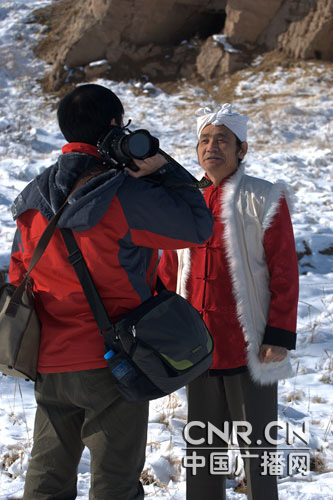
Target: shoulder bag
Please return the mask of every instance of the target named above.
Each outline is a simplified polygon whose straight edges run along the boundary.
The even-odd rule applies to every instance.
[[[28,379],[36,381],[40,338],[40,323],[34,305],[33,285],[30,274],[40,259],[48,245],[54,231],[57,223],[67,203],[67,199],[59,210],[53,217],[45,229],[40,238],[33,253],[27,273],[21,283],[16,287],[9,283],[4,283],[0,285],[0,372],[11,376]]]
[[[69,254],[69,261],[73,266],[81,284],[104,341],[106,361],[119,391],[125,399],[132,402],[150,400],[165,396],[192,381],[210,367],[212,362],[213,340],[203,320],[197,310],[181,296],[164,288],[158,295],[152,297],[130,312],[117,322],[112,323],[97,290],[72,231],[68,229],[61,229]]]
[[[56,225],[72,193],[87,181],[83,173],[78,180],[63,204],[57,212],[52,218],[42,234],[33,253],[28,270],[18,288],[9,283],[4,283],[0,285],[0,373],[29,380],[36,381],[40,340],[40,323],[34,305],[33,284],[30,275],[32,271],[42,256],[48,245],[56,227]]]

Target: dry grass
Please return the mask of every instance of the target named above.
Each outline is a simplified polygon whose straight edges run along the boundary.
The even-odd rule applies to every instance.
[[[156,450],[160,449],[161,443],[162,442],[154,441],[150,441],[149,443],[148,441],[146,447],[148,447],[150,448],[150,452],[156,451]]]
[[[0,462],[0,469],[1,473],[5,474],[13,479],[17,478],[17,474],[13,474],[13,473],[9,471],[11,467],[15,462],[19,461],[22,467],[23,462],[26,456],[29,446],[28,444],[24,445],[18,443],[17,445],[9,447],[7,452],[1,457]]]
[[[151,473],[149,469],[144,469],[141,474],[140,478],[143,484],[144,485],[148,485],[153,484],[156,482],[156,478]]]
[[[234,489],[235,492],[238,493],[243,494],[247,494],[247,485],[246,478],[245,478],[241,480]]]
[[[333,384],[333,353],[330,352],[325,349],[325,354],[327,355],[328,359],[328,366],[326,369],[326,373],[324,373],[320,379],[321,382],[328,384]]]
[[[325,374],[323,374],[321,378],[319,380],[324,383],[327,384],[329,384],[333,385],[333,381],[329,373]]]
[[[297,257],[298,261],[302,259],[305,255],[312,255],[312,251],[307,242],[308,241],[303,240],[302,242],[304,249],[304,251],[298,251],[297,253]]]
[[[2,471],[6,471],[10,468],[13,463],[21,457],[21,455],[18,451],[14,451],[13,449],[13,451],[6,453],[2,458],[1,469]]]
[[[172,468],[174,471],[174,473],[170,475],[170,479],[175,482],[179,482],[181,477],[182,469],[182,459],[168,455],[164,457],[170,464]]]
[[[327,356],[329,360],[328,372],[333,372],[333,353],[331,353],[326,349],[325,348],[325,353]]]
[[[170,423],[169,419],[169,415],[165,414],[167,413],[165,412],[164,411],[159,414],[158,424],[159,423],[163,424],[168,427]]]
[[[296,390],[292,392],[286,397],[286,402],[299,401],[303,400],[304,396],[304,394],[302,390]]]
[[[333,245],[331,245],[327,248],[322,250],[320,250],[317,252],[323,255],[333,255]]]
[[[310,458],[310,470],[315,472],[319,474],[321,474],[329,471],[327,468],[324,459],[319,455],[317,454]]]
[[[145,468],[141,474],[140,478],[144,486],[145,485],[152,485],[152,484],[158,487],[166,489],[166,486],[162,483],[157,480],[151,472],[151,469],[149,468]]]
[[[328,401],[324,398],[320,396],[315,396],[311,398],[311,401],[314,403],[327,403]]]

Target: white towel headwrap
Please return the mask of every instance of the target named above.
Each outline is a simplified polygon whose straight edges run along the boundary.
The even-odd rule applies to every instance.
[[[209,107],[200,108],[196,111],[197,121],[197,134],[199,139],[203,129],[208,125],[224,125],[228,128],[243,142],[247,140],[247,122],[249,118],[248,116],[243,114],[233,113],[231,104],[226,103],[219,107],[215,113]]]

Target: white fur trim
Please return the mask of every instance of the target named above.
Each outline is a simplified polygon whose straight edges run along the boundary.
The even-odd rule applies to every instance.
[[[288,351],[287,356],[282,362],[261,363],[258,358],[258,355],[252,350],[248,350],[248,365],[250,373],[252,380],[260,385],[267,385],[275,383],[279,380],[291,377],[294,375],[293,370],[290,363],[290,356]]]
[[[187,284],[191,269],[191,259],[190,248],[184,248],[186,249],[177,250],[178,260],[178,268],[177,289],[177,293],[186,299],[188,298]]]
[[[244,165],[241,165],[236,172],[225,184],[222,191],[221,219],[224,223],[224,230],[223,243],[225,247],[227,259],[229,266],[232,283],[232,287],[237,309],[237,316],[244,333],[244,337],[247,342],[251,342],[246,325],[249,322],[248,313],[245,306],[244,297],[246,301],[245,289],[242,287],[242,283],[245,283],[245,277],[243,269],[241,256],[239,250],[236,231],[235,211],[233,208],[233,204],[235,197],[236,190],[244,174]]]
[[[280,181],[274,185],[274,189],[271,190],[272,195],[267,201],[267,206],[269,206],[269,210],[264,215],[262,223],[263,233],[269,228],[272,223],[273,219],[277,212],[279,207],[280,200],[285,197],[290,213],[293,211],[295,195],[284,181]]]
[[[237,234],[237,225],[235,205],[236,199],[236,192],[244,174],[244,167],[242,164],[236,172],[225,184],[223,188],[221,208],[221,218],[225,225],[223,240],[224,243],[232,281],[232,288],[236,304],[237,316],[243,331],[244,337],[248,344],[247,353],[248,368],[252,379],[256,382],[262,385],[271,384],[281,379],[289,377],[293,375],[292,369],[290,364],[289,353],[285,359],[281,362],[277,362],[264,364],[259,361],[258,354],[261,343],[260,334],[252,329],[252,324],[251,313],[246,288],[242,285],[247,282],[241,256]],[[271,193],[272,199],[268,199],[266,204],[269,208],[263,219],[263,230],[267,229],[271,223],[279,205],[279,201],[282,196],[290,199],[287,187],[283,182],[272,186]]]

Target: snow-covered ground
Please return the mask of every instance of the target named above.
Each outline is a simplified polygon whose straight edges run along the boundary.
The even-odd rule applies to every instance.
[[[280,500],[333,500],[333,451],[332,434],[333,370],[333,265],[332,173],[333,153],[333,65],[317,62],[286,70],[279,67],[269,74],[260,70],[261,57],[253,65],[242,71],[233,101],[238,111],[249,114],[249,152],[247,158],[248,173],[274,181],[283,178],[293,189],[296,196],[293,218],[297,250],[300,254],[300,294],[297,350],[292,354],[295,376],[279,385],[279,422],[293,424],[300,430],[303,423],[308,423],[310,435],[311,471],[304,475],[284,468],[279,481]],[[32,48],[41,33],[41,27],[27,23],[32,10],[50,2],[37,0],[1,1],[0,12],[0,271],[8,268],[11,244],[15,228],[10,211],[11,203],[27,182],[56,159],[64,141],[57,127],[52,97],[44,96],[37,82],[45,70],[45,64],[33,56]],[[197,176],[201,173],[195,155],[195,121],[193,115],[196,108],[205,105],[216,106],[217,88],[211,95],[182,81],[177,94],[170,95],[151,85],[143,86],[140,82],[122,83],[97,80],[116,92],[124,103],[127,118],[132,118],[132,128],[145,127],[160,138],[161,147]],[[147,456],[144,474],[146,498],[185,500],[185,474],[180,462],[184,454],[182,432],[186,417],[186,397],[184,389],[170,396],[151,403]],[[0,376],[0,500],[21,498],[31,445],[35,406],[32,384]],[[85,450],[79,469],[79,499],[87,500],[89,484],[89,454]],[[242,499],[246,496],[233,491],[239,480],[229,479],[228,484],[228,499]],[[305,446],[299,439],[292,445],[279,444],[284,458],[298,446]],[[230,449],[230,457],[234,460],[238,453]]]

